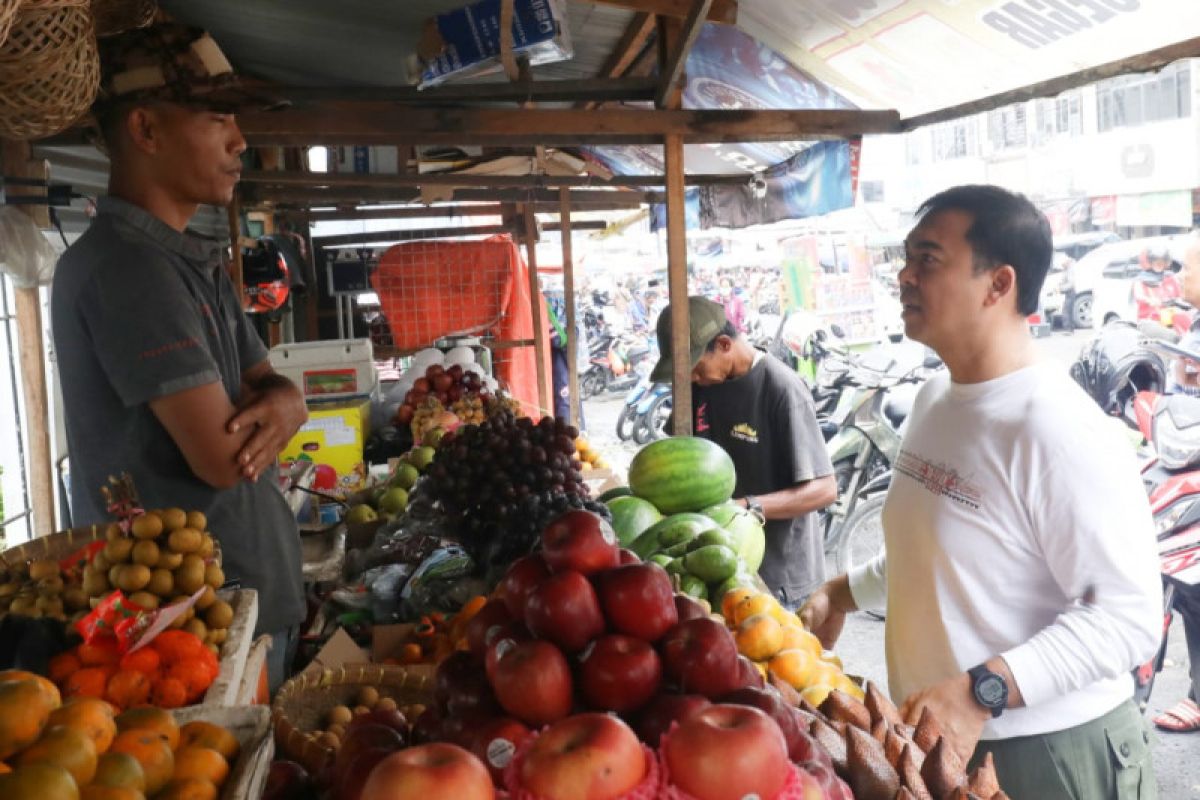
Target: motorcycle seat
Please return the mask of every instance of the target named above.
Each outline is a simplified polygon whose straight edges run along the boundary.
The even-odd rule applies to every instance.
[[[905,392],[906,393],[891,394],[884,400],[883,412],[894,428],[899,429],[912,410],[913,402],[915,398],[913,394]]]

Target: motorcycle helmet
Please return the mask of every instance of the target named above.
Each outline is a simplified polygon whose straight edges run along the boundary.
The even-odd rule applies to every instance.
[[[1167,384],[1167,371],[1163,360],[1156,354],[1141,345],[1142,336],[1137,327],[1131,323],[1120,321],[1108,324],[1084,348],[1069,370],[1071,376],[1102,409],[1107,415],[1122,416],[1128,402],[1142,391],[1165,392]]]

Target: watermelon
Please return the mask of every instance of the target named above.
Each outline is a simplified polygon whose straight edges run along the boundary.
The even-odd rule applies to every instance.
[[[612,525],[621,547],[628,547],[648,528],[663,519],[662,514],[648,501],[630,495],[613,498],[606,503],[612,515]]]
[[[596,500],[606,504],[618,497],[633,495],[631,489],[627,486],[619,486],[610,489],[601,494]]]
[[[763,526],[756,515],[745,510],[740,510],[723,529],[730,534],[735,544],[735,550],[745,564],[748,571],[756,574],[763,560],[765,549],[765,535]]]
[[[721,528],[726,527],[733,519],[736,515],[745,511],[741,505],[731,500],[730,500],[704,508],[700,513],[713,519]]]
[[[728,500],[732,495],[736,480],[734,465],[728,454],[719,446],[709,440],[693,437],[671,437],[648,444],[634,458],[629,469],[629,486],[634,495],[650,501],[664,514],[694,511]]]
[[[704,531],[717,527],[711,519],[700,514],[687,513],[670,516],[650,526],[628,547],[643,559],[667,548],[690,540]]]

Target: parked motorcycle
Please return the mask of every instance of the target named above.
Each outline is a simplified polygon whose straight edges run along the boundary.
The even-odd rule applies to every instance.
[[[649,369],[642,369],[640,381],[627,393],[623,406],[616,423],[616,433],[619,440],[626,441],[633,439],[640,444],[646,443],[638,440],[637,432],[647,411],[656,399],[670,392],[670,387],[666,384],[650,382]]]
[[[639,402],[633,436],[635,443],[642,445],[667,436],[666,427],[672,415],[673,405],[671,386],[664,383],[654,384],[651,391]]]
[[[642,370],[648,371],[653,366],[654,352],[647,340],[628,335],[614,336],[608,331],[589,343],[589,365],[580,379],[581,396],[586,399],[602,393],[626,391],[634,387],[640,379]]]

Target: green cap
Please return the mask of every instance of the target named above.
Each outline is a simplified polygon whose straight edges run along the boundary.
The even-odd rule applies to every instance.
[[[703,356],[708,345],[726,327],[727,319],[723,306],[706,298],[699,296],[688,297],[689,312],[690,344],[690,367],[694,367]],[[665,383],[671,381],[673,375],[671,306],[667,306],[661,313],[657,321],[657,336],[661,357],[651,373],[651,381]]]

